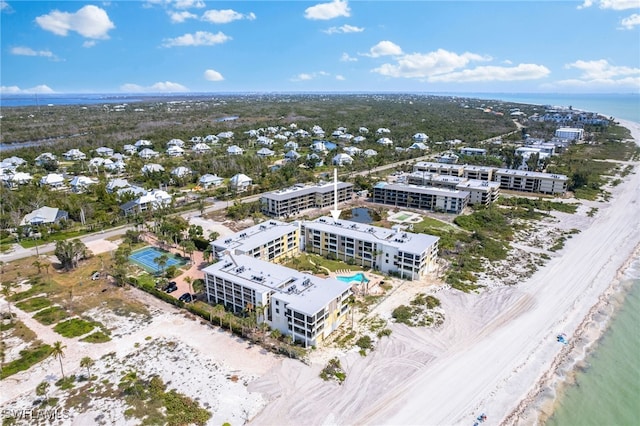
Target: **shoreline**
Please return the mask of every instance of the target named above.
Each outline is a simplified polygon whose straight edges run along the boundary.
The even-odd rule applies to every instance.
[[[472,424],[480,413],[486,413],[491,424],[529,424],[523,413],[539,413],[536,399],[530,397],[542,388],[544,397],[555,396],[546,386],[560,384],[547,380],[568,365],[558,362],[565,359],[569,349],[555,341],[558,333],[566,333],[575,348],[588,335],[591,347],[606,328],[598,321],[599,333],[587,332],[591,317],[604,315],[598,308],[609,304],[610,296],[618,294],[616,286],[640,245],[640,224],[636,219],[637,203],[640,198],[640,162],[632,162],[636,172],[624,177],[622,184],[608,188],[611,193],[610,200],[590,203],[598,207],[598,213],[586,222],[584,230],[567,241],[565,246],[533,275],[515,286],[498,287],[473,295],[460,294],[443,288],[438,293],[447,316],[445,323],[439,329],[415,329],[391,323],[392,335],[380,341],[375,350],[364,358],[356,353],[346,353],[340,358],[347,371],[347,380],[340,386],[323,383],[310,371],[287,363],[251,385],[253,391],[264,392],[270,401],[252,423],[263,424],[274,418],[281,419],[281,424],[460,424]],[[640,124],[621,120],[620,124],[630,129],[636,142],[640,144]],[[607,322],[614,312],[606,312]],[[323,367],[315,364],[313,370]]]
[[[543,378],[536,383],[526,398],[520,401],[518,405],[500,424],[508,424],[523,421],[530,421],[537,424],[544,423],[553,416],[558,404],[567,388],[573,385],[578,368],[583,365],[586,359],[596,351],[602,338],[609,329],[614,318],[624,304],[624,296],[631,291],[632,285],[625,285],[625,274],[632,266],[634,262],[640,261],[640,244],[638,244],[623,264],[618,270],[614,279],[601,295],[597,303],[593,305],[574,334],[575,340],[553,360],[552,368],[546,372]],[[619,125],[629,129],[636,144],[640,147],[640,123],[622,119],[617,119]],[[638,164],[634,173],[640,173]]]

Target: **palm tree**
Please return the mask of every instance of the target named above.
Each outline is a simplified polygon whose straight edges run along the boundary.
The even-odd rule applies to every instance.
[[[65,345],[60,341],[56,341],[53,345],[51,354],[55,357],[53,358],[58,358],[60,365],[61,371],[63,378],[65,378],[62,361],[62,359],[64,356],[64,350],[66,349],[66,345]]]
[[[91,358],[87,356],[86,356],[81,359],[80,363],[80,367],[82,368],[86,368],[87,370],[87,376],[90,380],[91,377],[90,370],[91,367],[95,365],[95,361]]]
[[[13,322],[13,316],[11,310],[11,302],[9,298],[13,293],[10,282],[7,281],[2,283],[2,288],[0,292],[4,298],[7,302],[10,321]]]
[[[233,321],[235,317],[233,313],[229,312],[226,312],[224,315],[226,320],[227,320],[229,327],[230,333],[233,334]]]
[[[168,262],[169,258],[167,254],[162,254],[154,259],[154,261],[160,269],[160,274],[164,274],[164,269]]]
[[[219,304],[218,304],[213,307],[213,309],[214,311],[219,320],[219,326],[222,327],[222,321],[225,310],[224,306]]]
[[[37,269],[39,275],[41,272],[41,268],[44,266],[42,262],[37,258],[32,264],[33,267],[34,265]]]
[[[193,291],[192,282],[193,284],[193,278],[189,276],[186,276],[184,279],[184,280],[189,286],[189,293],[191,294],[195,293]]]

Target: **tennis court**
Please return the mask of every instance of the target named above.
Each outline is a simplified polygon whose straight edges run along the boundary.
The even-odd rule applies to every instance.
[[[419,214],[411,212],[405,211],[401,211],[396,213],[389,216],[389,220],[393,222],[400,223],[415,223],[419,222],[423,220]]]
[[[163,255],[167,255],[167,261],[163,268],[165,269],[174,265],[178,267],[186,264],[186,260],[178,257],[167,251],[152,246],[148,246],[132,253],[129,257],[130,261],[140,266],[147,271],[153,273],[157,273],[161,271],[161,268],[157,265],[156,259]]]

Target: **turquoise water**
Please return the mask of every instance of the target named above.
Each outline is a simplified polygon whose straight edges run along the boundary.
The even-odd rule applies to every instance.
[[[639,335],[640,321],[640,259],[632,271],[637,276],[630,281],[631,287],[625,298],[622,306],[610,323],[609,327],[593,351],[586,357],[586,367],[576,372],[575,384],[570,386],[559,396],[554,413],[545,425],[550,426],[579,425],[631,425],[640,423],[640,339]]]
[[[337,276],[337,279],[344,282],[350,282],[354,281],[361,282],[368,282],[369,280],[365,278],[364,274],[362,273],[357,273],[357,274],[350,276]]]

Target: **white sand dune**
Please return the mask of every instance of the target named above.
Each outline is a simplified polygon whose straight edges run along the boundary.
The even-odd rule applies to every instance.
[[[273,372],[251,385],[248,389],[266,392],[273,400],[252,423],[269,425],[277,418],[279,424],[413,424],[473,424],[479,414],[486,413],[488,420],[483,424],[535,424],[528,409],[554,375],[556,368],[564,360],[574,344],[580,341],[588,314],[605,301],[621,271],[640,245],[640,174],[637,170],[624,179],[624,183],[609,189],[612,194],[611,201],[596,203],[599,209],[590,226],[567,241],[563,249],[529,279],[517,286],[491,289],[480,295],[469,295],[448,291],[438,293],[447,314],[445,325],[437,330],[410,329],[394,325],[392,337],[383,340],[372,354],[363,359],[356,353],[348,355],[341,360],[347,371],[347,379],[342,386],[323,382],[317,377],[318,365],[315,370],[293,363],[284,363]],[[640,142],[640,124],[620,121],[632,131],[635,141]],[[568,346],[555,341],[558,333],[565,333],[571,342]]]

